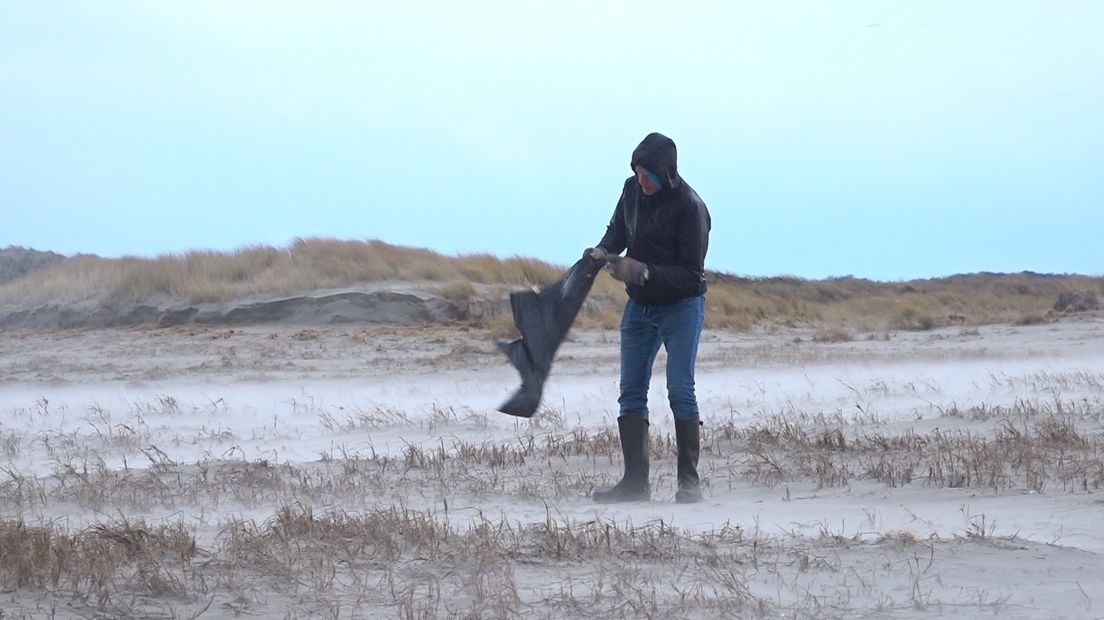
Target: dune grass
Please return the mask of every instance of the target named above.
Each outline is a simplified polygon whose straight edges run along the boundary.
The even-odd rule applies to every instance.
[[[140,301],[162,296],[195,302],[224,301],[247,295],[276,294],[353,285],[358,283],[388,281],[477,282],[518,286],[555,280],[562,269],[538,260],[522,258],[501,259],[484,253],[450,257],[427,249],[398,246],[374,240],[364,242],[332,239],[301,238],[282,248],[267,246],[249,246],[229,252],[199,250],[150,258],[128,257],[113,259],[81,255],[0,287],[0,305],[22,300],[37,303],[64,303],[94,298],[109,303]]]
[[[1028,317],[1047,319],[1054,316],[1053,307],[1058,295],[1069,290],[1104,294],[1104,278],[1078,275],[1050,275],[1025,272],[1016,274],[979,273],[904,282],[880,282],[851,277],[822,280],[808,280],[791,277],[747,278],[718,273],[710,274],[711,285],[707,311],[717,327],[747,328],[752,326],[770,324],[844,327],[860,331],[897,330],[924,330],[947,325],[973,325],[1004,322],[1022,322]]]
[[[427,283],[445,298],[461,306],[481,297],[485,301],[504,300],[508,290],[553,282],[565,267],[523,257],[502,258],[488,254],[445,255],[428,249],[399,246],[376,240],[363,241],[300,237],[286,247],[248,246],[231,252],[195,251],[152,258],[79,256],[44,267],[0,286],[0,308],[30,308],[51,304],[91,303],[105,308],[137,303],[222,302],[253,296],[271,296],[388,281]],[[904,282],[880,282],[851,277],[816,280],[787,277],[751,278],[709,271],[710,292],[707,297],[707,327],[745,330],[760,326],[833,326],[855,331],[931,328],[946,325],[1046,321],[1059,294],[1066,292],[1104,293],[1104,278],[1075,275],[1011,274],[973,274]],[[624,294],[620,284],[604,275],[599,277],[579,320],[584,327],[616,327]]]
[[[0,249],[0,283],[8,282],[19,278],[35,270],[40,269],[53,263],[64,260],[65,256],[52,252],[37,251],[19,246],[9,246]]]

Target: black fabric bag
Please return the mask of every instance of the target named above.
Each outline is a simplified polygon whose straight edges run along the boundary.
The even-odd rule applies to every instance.
[[[554,356],[580,309],[592,286],[595,276],[606,263],[605,259],[593,259],[588,254],[575,263],[560,280],[537,291],[523,291],[510,294],[512,313],[520,338],[509,342],[501,340],[498,344],[521,375],[522,385],[498,410],[504,413],[529,418],[535,413],[540,403],[544,384],[549,374]]]

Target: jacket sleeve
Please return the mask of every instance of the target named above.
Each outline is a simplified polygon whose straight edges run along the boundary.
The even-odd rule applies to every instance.
[[[644,288],[655,288],[679,293],[696,291],[704,279],[704,261],[708,248],[708,241],[711,224],[710,217],[704,205],[691,203],[686,214],[679,223],[676,236],[677,250],[674,264],[648,264],[649,276]]]
[[[625,189],[623,188],[622,194],[618,201],[605,233],[598,245],[604,249],[611,255],[618,255],[627,248],[627,239],[625,217],[624,213],[625,205]]]

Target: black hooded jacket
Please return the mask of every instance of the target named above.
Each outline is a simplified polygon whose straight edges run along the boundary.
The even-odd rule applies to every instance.
[[[671,139],[658,133],[650,133],[634,151],[631,160],[632,169],[639,165],[656,174],[662,180],[662,188],[652,196],[645,196],[634,175],[625,181],[621,195],[605,234],[598,245],[614,256],[627,249],[626,255],[647,265],[650,276],[643,285],[627,284],[626,291],[633,300],[646,305],[664,305],[705,293],[704,260],[707,252],[711,220],[706,206],[699,196],[678,174],[676,146]]]

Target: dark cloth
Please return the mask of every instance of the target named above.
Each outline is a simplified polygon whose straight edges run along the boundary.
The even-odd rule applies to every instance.
[[[658,175],[664,184],[653,196],[645,196],[635,176],[627,179],[605,234],[598,245],[614,256],[627,249],[626,255],[647,264],[649,276],[644,285],[626,284],[626,291],[633,300],[646,305],[665,305],[690,297],[703,295],[706,291],[704,262],[707,251],[711,220],[707,207],[699,196],[680,176],[677,169],[677,152],[674,142],[662,134],[652,133],[647,136],[632,153],[631,168],[640,165]]]
[[[605,259],[593,259],[588,255],[576,262],[560,280],[537,291],[524,291],[512,293],[510,299],[513,316],[520,338],[510,342],[499,342],[499,346],[521,375],[522,384],[512,397],[499,407],[499,411],[521,417],[532,417],[540,403],[544,384],[550,371],[554,356],[572,324],[592,286],[595,276],[605,264]]]

